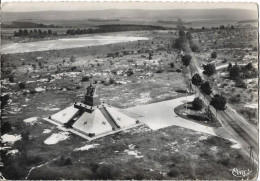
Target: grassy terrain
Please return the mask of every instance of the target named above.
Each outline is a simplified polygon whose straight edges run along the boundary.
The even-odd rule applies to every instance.
[[[174,126],[155,131],[143,126],[102,138],[89,143],[85,140],[75,135],[70,134],[68,139],[53,145],[47,145],[43,143],[51,134],[62,132],[49,123],[41,120],[32,125],[24,122],[23,120],[30,117],[46,117],[76,102],[82,100],[86,92],[85,88],[89,85],[89,81],[98,83],[97,93],[101,98],[115,107],[124,108],[137,105],[150,103],[185,96],[186,85],[183,78],[183,74],[179,71],[182,67],[177,50],[170,50],[169,47],[176,36],[175,32],[154,32],[142,31],[135,34],[149,37],[149,40],[101,46],[49,51],[2,55],[1,89],[3,94],[8,94],[11,98],[2,111],[2,121],[11,123],[12,128],[11,135],[18,134],[28,131],[30,136],[26,142],[22,141],[23,149],[14,155],[2,151],[4,167],[1,171],[7,179],[24,179],[32,167],[47,163],[42,166],[33,170],[29,175],[29,179],[236,179],[229,170],[234,168],[249,169],[248,159],[240,149],[232,148],[233,144],[227,140]],[[85,151],[75,151],[74,149],[90,144],[98,144],[96,148]],[[199,55],[202,61],[210,56],[209,52],[203,51]],[[3,144],[0,146],[10,146],[14,149],[21,148],[18,142],[13,145]],[[21,81],[26,81],[25,88],[21,89],[17,84]],[[91,80],[84,82],[80,81],[87,75]],[[133,71],[133,75],[126,75],[129,68]],[[105,83],[109,78],[114,79],[114,83]],[[14,84],[8,80],[10,76],[14,77]],[[43,133],[45,129],[50,129],[51,133]],[[61,156],[70,161],[65,163]],[[256,174],[254,168],[251,177]],[[35,88],[42,88],[38,93]],[[170,63],[174,63],[174,67],[170,67]],[[73,54],[76,59],[71,60]],[[185,69],[184,76],[188,76]],[[220,79],[216,81],[224,81]]]
[[[176,127],[171,127],[156,131],[152,131],[144,126],[120,133],[85,144],[100,144],[95,148],[85,151],[73,151],[72,149],[70,154],[65,156],[72,160],[72,164],[63,166],[59,166],[57,162],[52,162],[42,167],[31,172],[30,179],[83,179],[231,179],[235,179],[229,170],[236,167],[242,168],[248,168],[248,160],[239,150],[229,147],[233,144],[229,141],[219,138]],[[128,151],[136,152],[139,157],[127,154]],[[74,146],[79,145],[78,143],[74,142]],[[63,143],[58,146],[62,147]]]
[[[221,123],[217,120],[213,114],[212,115],[212,120],[209,119],[207,113],[207,107],[204,105],[202,109],[203,110],[194,110],[192,107],[192,103],[190,102],[188,103],[187,104],[187,110],[189,113],[190,114],[185,114],[186,110],[186,104],[181,105],[175,108],[175,110],[174,110],[177,115],[185,119],[187,119],[194,122],[208,126],[213,127],[221,127]]]
[[[203,64],[212,63],[217,67],[222,65],[231,63],[234,65],[235,63],[240,64],[247,64],[250,62],[257,65],[255,65],[256,68],[258,63],[257,40],[257,33],[256,29],[252,28],[248,28],[236,29],[231,30],[210,30],[206,32],[200,32],[195,35],[203,50],[200,54],[195,55],[199,61],[201,65]],[[251,124],[258,125],[258,116],[257,109],[246,107],[245,106],[254,104],[258,104],[258,80],[256,76],[251,79],[243,79],[247,86],[247,88],[241,88],[236,86],[236,81],[229,79],[229,73],[226,68],[223,68],[218,70],[210,79],[211,83],[216,90],[227,98],[228,103],[238,112],[246,118]],[[211,52],[217,52],[217,58],[211,58]]]

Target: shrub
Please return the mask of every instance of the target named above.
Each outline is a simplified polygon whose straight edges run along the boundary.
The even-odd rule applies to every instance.
[[[246,89],[247,88],[247,84],[241,79],[238,79],[236,82],[235,86],[237,87]]]
[[[235,65],[231,67],[229,73],[231,79],[238,79],[240,76],[240,70],[238,66],[236,65]]]
[[[217,94],[215,94],[210,103],[210,105],[211,105],[217,110],[222,110],[222,111],[226,109],[226,98],[221,95]]]
[[[98,167],[95,174],[93,176],[94,178],[92,179],[97,179],[106,180],[110,179],[110,180],[114,178],[115,174],[115,170],[113,166],[111,165],[102,165]]]
[[[1,106],[1,108],[5,108],[3,107],[7,104],[10,97],[7,93],[6,95],[2,96],[0,96]]]
[[[10,75],[9,80],[12,84],[14,82],[14,78],[15,77],[11,76]]]
[[[18,84],[18,85],[20,89],[24,89],[26,86],[25,82],[21,82],[19,83]]]
[[[227,59],[225,57],[224,60],[223,59],[222,63],[227,63]]]
[[[180,73],[181,71],[181,69],[177,69],[176,72]]]
[[[71,66],[71,71],[75,71],[77,67],[73,66],[72,68]]]
[[[67,157],[69,158],[65,158],[64,156],[62,156],[57,160],[54,162],[59,166],[65,166],[73,164],[72,163],[72,162],[71,158]]]
[[[217,58],[217,53],[216,52],[212,52],[211,54],[211,58]]]
[[[135,174],[133,178],[135,180],[143,180],[144,178],[144,174],[140,172],[139,172]]]
[[[154,72],[156,73],[162,73],[164,71],[161,69],[159,69]]]
[[[183,56],[182,57],[182,61],[183,65],[188,66],[189,66],[190,62],[191,62],[192,56],[188,54],[187,54]]]
[[[209,77],[214,74],[216,70],[214,65],[212,64],[205,64],[207,65],[203,65],[204,70],[203,73],[204,74],[208,76]]]
[[[88,76],[84,76],[84,78],[83,76],[81,82],[85,82],[89,81],[89,77]]]
[[[72,162],[71,158],[66,158],[64,161],[64,165],[71,165],[72,163]]]
[[[130,76],[134,74],[133,70],[132,69],[128,69],[126,72],[127,76]]]
[[[178,172],[173,170],[171,170],[166,174],[170,177],[177,177],[178,176]]]
[[[22,141],[26,141],[25,142],[29,140],[30,132],[28,131],[24,131],[26,132],[22,132],[21,135]]]
[[[1,133],[2,135],[7,133],[13,130],[12,129],[12,128],[10,123],[8,122],[0,122],[2,123],[1,126]]]
[[[201,99],[197,97],[197,98],[194,99],[192,103],[192,106],[194,110],[201,110],[203,107],[203,103]]]
[[[90,170],[91,168],[92,173],[96,173],[97,169],[99,168],[99,164],[97,164],[92,162],[89,164]]]
[[[229,158],[223,158],[219,160],[218,163],[220,163],[225,166],[228,166],[229,164],[229,160],[230,162]]]

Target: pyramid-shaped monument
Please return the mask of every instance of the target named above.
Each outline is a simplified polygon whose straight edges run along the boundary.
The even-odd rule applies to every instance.
[[[120,130],[130,128],[139,124],[139,121],[126,115],[116,108],[104,103],[105,102],[101,103],[99,98],[95,92],[96,88],[90,84],[87,88],[87,93],[86,93],[84,101],[80,102],[76,102],[75,104],[60,111],[50,116],[49,116],[48,120],[54,122],[59,125],[63,125],[67,127],[72,129],[74,133],[77,132],[91,138],[98,136],[120,131]]]

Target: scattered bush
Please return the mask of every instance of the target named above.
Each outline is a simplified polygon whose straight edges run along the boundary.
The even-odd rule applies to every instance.
[[[72,162],[71,158],[67,157],[69,158],[65,158],[64,156],[62,156],[57,160],[54,162],[59,166],[65,166],[73,164],[72,163]]]
[[[144,178],[144,174],[140,172],[139,172],[135,174],[133,178],[135,180],[143,180]]]
[[[189,66],[190,62],[191,62],[192,56],[188,54],[187,54],[183,56],[182,57],[181,61],[182,60],[183,65],[188,66]]]
[[[131,69],[129,69],[125,72],[127,76],[130,76],[134,74],[133,70]]]
[[[1,122],[1,134],[3,135],[13,130],[12,129],[12,128],[10,123],[8,122]]]
[[[209,77],[214,74],[216,70],[214,65],[212,64],[205,64],[207,65],[203,65],[204,70],[203,73],[204,74],[208,76]]]
[[[203,103],[201,99],[197,97],[197,98],[194,99],[192,103],[192,106],[194,110],[201,110],[203,107]]]
[[[3,107],[7,104],[10,97],[7,93],[6,95],[2,96],[0,96],[1,106],[1,108],[5,108]]]
[[[178,176],[178,172],[174,170],[171,170],[166,174],[170,177],[177,177]]]
[[[90,77],[89,79],[89,76],[86,76],[82,77],[82,78],[81,82],[85,82],[89,81]]]
[[[161,69],[159,69],[154,72],[156,73],[162,73],[164,71]]]
[[[21,82],[19,83],[18,84],[18,85],[20,89],[24,89],[26,86],[25,82]]]
[[[248,108],[244,108],[240,110],[241,114],[252,123],[256,124],[257,126],[258,111],[256,109]]]
[[[227,63],[227,59],[225,57],[224,60],[223,59],[222,63]]]
[[[212,52],[211,54],[211,58],[217,58],[217,53],[216,52]]]
[[[241,79],[238,79],[236,82],[235,86],[237,87],[246,89],[247,88],[247,84]]]
[[[110,179],[110,180],[114,179],[115,175],[116,177],[116,172],[114,167],[112,166],[114,165],[103,165],[99,166],[96,170],[96,171],[93,175],[94,178],[92,179],[106,180]]]
[[[29,131],[25,131],[21,133],[21,138],[23,139],[20,139],[24,142],[27,142],[29,140],[30,132]]]
[[[9,80],[12,84],[14,82],[14,78],[15,77],[11,76],[10,75]]]
[[[234,80],[239,78],[240,76],[240,70],[237,64],[235,65],[230,68],[229,75],[231,79],[235,79]]]

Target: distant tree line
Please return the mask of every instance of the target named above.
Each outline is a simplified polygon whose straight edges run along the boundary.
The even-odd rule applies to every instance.
[[[43,38],[49,36],[57,36],[57,32],[53,32],[51,29],[43,31],[40,29],[36,30],[38,29],[31,30],[23,29],[25,30],[19,29],[19,31],[15,31],[14,33],[14,37],[21,37],[36,38]]]
[[[48,25],[42,24],[31,22],[16,21],[12,21],[12,23],[10,24],[3,24],[1,25],[3,29],[4,28],[63,28],[63,26],[55,25],[52,24]]]
[[[129,24],[123,25],[117,24],[113,24],[111,25],[101,25],[96,28],[82,29],[68,29],[66,33],[66,34],[71,35],[80,34],[84,34],[101,33],[114,32],[127,31],[131,31],[148,30],[166,30],[167,28],[161,26],[145,25],[135,25]]]

